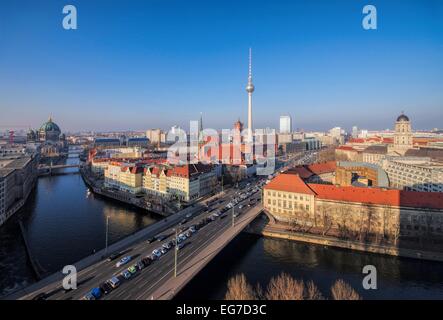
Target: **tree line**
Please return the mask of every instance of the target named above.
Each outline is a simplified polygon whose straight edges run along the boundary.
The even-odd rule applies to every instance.
[[[258,283],[255,287],[250,284],[244,274],[239,274],[229,279],[225,296],[225,300],[323,300],[327,299],[318,288],[313,281],[306,282],[302,280],[295,279],[289,274],[283,272],[277,276],[272,278],[264,290]],[[333,300],[362,300],[361,296],[348,284],[339,278],[332,286],[330,290],[330,295]]]

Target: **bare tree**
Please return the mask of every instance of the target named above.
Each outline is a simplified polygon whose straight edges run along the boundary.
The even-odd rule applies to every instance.
[[[318,153],[317,160],[319,162],[323,162],[334,161],[338,160],[336,155],[335,148],[336,147],[332,146],[322,150]],[[345,156],[345,158],[339,155],[339,159],[343,160],[347,159],[347,156]]]
[[[331,288],[331,292],[333,300],[361,300],[361,298],[359,294],[348,284],[341,279],[338,279]]]
[[[333,223],[332,220],[332,219],[329,214],[329,212],[331,209],[332,208],[328,205],[323,205],[321,208],[322,215],[323,231],[322,235],[325,236],[331,228]]]
[[[304,300],[304,295],[305,289],[304,282],[296,280],[289,275],[285,273],[281,273],[281,274],[271,279],[268,285],[267,290],[264,296],[268,300]]]
[[[313,281],[309,281],[306,285],[305,291],[306,291],[305,295],[307,300],[323,300],[324,298],[322,294],[318,288],[314,283]]]
[[[244,274],[240,274],[228,280],[228,289],[225,296],[225,300],[256,300],[256,294],[252,286],[248,283],[246,278]]]

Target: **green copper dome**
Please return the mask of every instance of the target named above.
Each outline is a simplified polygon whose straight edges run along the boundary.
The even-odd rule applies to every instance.
[[[51,118],[49,118],[49,120],[41,126],[40,131],[51,132],[59,132],[61,131],[59,127],[56,123],[53,122]]]

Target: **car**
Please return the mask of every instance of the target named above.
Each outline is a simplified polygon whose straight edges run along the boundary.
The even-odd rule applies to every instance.
[[[144,262],[142,261],[144,260],[140,260],[136,265],[137,265],[137,269],[139,270],[143,270],[145,267],[146,266]]]
[[[165,240],[168,236],[166,235],[160,235],[156,237],[156,240],[160,242],[161,241]]]
[[[137,271],[137,264],[135,264],[133,265],[127,269],[131,274],[135,274]]]
[[[116,288],[120,285],[120,280],[116,277],[114,277],[109,280],[108,281],[108,282],[114,290]]]
[[[165,243],[161,246],[164,248],[168,250],[171,248],[171,244],[168,242],[169,243]]]
[[[158,256],[153,254],[152,254],[148,257],[150,257],[151,261],[154,261],[158,259]]]
[[[179,250],[183,248],[185,244],[183,243],[179,243],[181,244],[177,245],[176,250]]]
[[[160,251],[162,254],[166,254],[168,251],[168,249],[167,249],[163,247],[163,248],[160,249]]]
[[[131,276],[132,275],[131,272],[130,272],[127,270],[123,271],[121,274],[125,279],[129,279]]]
[[[187,239],[187,237],[184,233],[180,233],[182,234],[179,234],[178,239],[182,240],[183,241]]]
[[[156,239],[153,237],[151,237],[147,239],[147,243],[149,244],[153,243]]]
[[[161,253],[160,249],[156,249],[154,250],[153,250],[152,254],[156,256],[157,258],[161,257],[162,253]]]
[[[189,230],[191,233],[195,233],[197,230],[196,231],[196,226],[191,226],[189,229]]]
[[[93,295],[95,299],[100,299],[101,295],[102,297],[102,292],[100,288],[98,287],[94,288],[93,288],[90,293],[91,293],[92,297]]]
[[[112,261],[118,258],[121,254],[122,253],[113,253],[115,254],[111,254],[108,258],[107,261]]]
[[[185,217],[187,218],[191,218],[192,217],[192,213],[188,213]]]
[[[47,294],[43,292],[44,293],[40,293],[33,298],[32,300],[46,300],[47,296]]]
[[[211,221],[215,221],[216,220],[216,216],[212,215],[210,218]]]
[[[241,214],[239,212],[235,212],[233,216],[236,217],[237,217]]]
[[[191,237],[192,233],[189,231],[188,230],[185,234],[187,238]]]
[[[96,298],[90,293],[86,294],[85,296],[83,296],[82,300],[96,300]]]
[[[110,293],[112,291],[112,287],[111,286],[108,282],[103,282],[105,283],[100,284],[99,288],[101,289],[102,293],[106,295]]]
[[[118,267],[122,266],[126,264],[130,261],[131,261],[132,257],[130,256],[127,256],[123,257],[118,263],[117,261],[116,267]]]
[[[146,257],[142,259],[143,264],[144,262],[145,267],[149,266],[152,262],[153,261],[150,256],[146,256]]]
[[[243,207],[243,205],[240,205],[238,208],[241,210]]]

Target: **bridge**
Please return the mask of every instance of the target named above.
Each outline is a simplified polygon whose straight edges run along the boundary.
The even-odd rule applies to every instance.
[[[44,170],[64,169],[65,168],[78,168],[81,166],[78,164],[63,164],[61,165],[51,165],[47,166],[45,165],[41,165],[40,164],[39,169]]]
[[[56,175],[77,174],[80,172],[78,171],[70,172],[66,172],[60,171],[60,169],[73,168],[80,168],[80,164],[63,164],[61,165],[48,165],[50,166],[44,165],[40,165],[38,168],[38,172],[39,176],[52,175],[50,176]]]
[[[207,210],[204,202],[187,208],[176,214],[160,221],[110,246],[74,264],[78,271],[78,286],[77,290],[65,291],[62,287],[62,280],[64,276],[60,271],[14,294],[6,299],[32,299],[39,295],[45,295],[46,299],[64,300],[69,299],[81,299],[93,289],[114,276],[119,276],[122,281],[119,287],[101,298],[105,300],[132,300],[171,299],[233,239],[262,212],[261,197],[261,192],[257,192],[239,203],[232,209],[205,225],[184,242],[185,246],[177,251],[173,249],[163,255],[157,260],[145,268],[136,272],[130,279],[125,280],[119,275],[130,266],[144,257],[151,254],[154,249],[160,248],[162,244],[175,238],[177,228],[185,229],[209,217],[224,207],[235,197],[238,190],[229,189],[217,196],[218,200],[212,202],[212,210]],[[132,261],[127,265],[119,267],[114,266],[118,260],[110,261],[106,259],[112,253],[118,253],[122,256],[132,255]],[[161,242],[147,243],[146,239],[161,235],[167,237]],[[183,226],[178,225],[184,218],[191,216]]]

